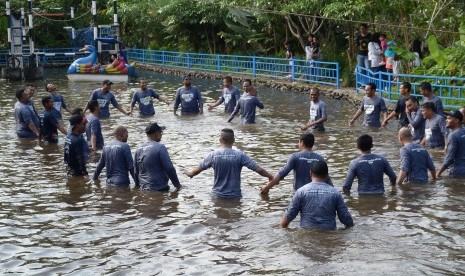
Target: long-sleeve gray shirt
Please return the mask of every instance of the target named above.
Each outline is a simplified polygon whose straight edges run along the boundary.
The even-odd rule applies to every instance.
[[[247,96],[240,98],[233,112],[229,118],[228,121],[229,122],[233,119],[236,114],[240,111],[242,123],[245,124],[254,124],[255,122],[256,106],[263,110],[264,106],[263,104],[256,96],[252,96],[248,95]]]

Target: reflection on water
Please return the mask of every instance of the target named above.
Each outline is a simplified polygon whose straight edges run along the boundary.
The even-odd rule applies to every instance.
[[[245,125],[225,122],[228,116],[219,108],[196,117],[175,117],[170,106],[156,103],[155,118],[140,118],[136,115],[127,117],[112,108],[110,119],[102,121],[103,133],[106,141],[110,141],[112,128],[119,123],[129,128],[129,144],[132,149],[146,140],[144,128],[153,119],[167,126],[162,141],[167,147],[184,188],[181,192],[158,193],[142,193],[136,189],[106,188],[104,172],[97,183],[67,176],[62,157],[63,135],[58,146],[15,138],[13,116],[14,92],[19,83],[2,82],[0,89],[1,143],[0,175],[3,179],[0,195],[0,271],[4,274],[121,274],[169,275],[176,274],[200,275],[261,274],[270,275],[283,274],[287,275],[394,274],[408,273],[437,274],[460,274],[465,266],[463,225],[465,206],[465,187],[462,180],[443,180],[424,185],[405,184],[391,192],[387,185],[385,197],[359,197],[355,192],[345,197],[356,226],[347,230],[340,224],[336,231],[300,230],[298,218],[286,231],[277,225],[292,196],[292,175],[288,176],[265,197],[259,196],[259,187],[264,184],[264,178],[244,168],[242,175],[243,198],[239,201],[213,200],[210,195],[213,182],[213,170],[208,170],[192,179],[182,174],[196,165],[219,144],[219,131],[226,126],[236,131],[236,147],[244,151],[270,172],[276,173],[297,149],[300,125],[307,120],[309,105],[308,96],[259,87],[259,95],[266,109],[257,111],[257,125]],[[325,99],[330,115],[326,133],[316,133],[315,151],[323,155],[328,161],[335,186],[340,189],[350,161],[359,155],[355,145],[356,137],[367,130],[360,127],[348,128],[347,123],[356,110],[347,102]],[[101,86],[97,83],[69,83],[64,77],[62,70],[49,70],[47,81],[55,83],[71,108],[84,106],[93,89]],[[397,124],[390,124],[387,129],[370,132],[375,142],[375,152],[386,156],[397,171],[399,164],[399,146],[395,133]],[[142,73],[156,91],[172,100],[176,89],[181,85],[180,77]],[[219,96],[218,81],[194,79],[193,84],[199,87],[206,103],[213,103]],[[127,109],[137,84],[118,84],[113,87],[118,101]],[[45,81],[35,83],[39,87],[35,102],[39,108]],[[437,166],[442,162],[443,152],[436,151],[431,154]],[[89,172],[93,173],[100,154],[91,157]]]

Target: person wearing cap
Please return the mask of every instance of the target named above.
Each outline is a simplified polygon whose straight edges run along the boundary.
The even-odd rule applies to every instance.
[[[100,109],[99,103],[95,99],[88,102],[87,108],[89,109],[91,114],[87,116],[87,122],[85,125],[85,130],[87,141],[91,150],[95,152],[99,150],[103,149],[104,145],[104,137],[103,139],[101,124],[99,119]]]
[[[62,95],[57,92],[57,89],[55,85],[51,83],[49,83],[45,86],[46,91],[50,93],[49,95],[52,99],[53,103],[53,106],[58,112],[54,115],[57,116],[57,120],[61,121],[62,119],[61,109],[63,108],[64,109],[71,114],[72,110],[68,108]]]
[[[153,122],[148,125],[145,131],[148,137],[148,141],[138,146],[136,150],[134,159],[135,163],[135,174],[141,190],[164,191],[169,191],[168,178],[178,191],[182,188],[182,186],[179,181],[176,170],[173,165],[165,145],[160,143],[165,127]]]
[[[134,164],[129,145],[127,143],[128,135],[128,131],[126,127],[120,125],[115,128],[113,134],[115,136],[115,140],[108,143],[104,146],[101,157],[98,163],[95,171],[93,175],[93,180],[97,180],[104,167],[106,167],[106,182],[107,186],[129,186],[130,182],[128,172],[130,173],[135,182],[136,186],[139,186],[138,178],[135,177]]]
[[[58,131],[59,129],[66,137],[67,131],[64,127],[61,120],[58,119],[57,113],[59,113],[54,107],[54,103],[51,96],[46,96],[42,98],[42,102],[44,109],[40,115],[40,125],[41,129],[40,134],[40,140],[44,139],[46,142],[53,143],[58,143]]]
[[[400,155],[401,159],[400,170],[395,184],[399,185],[404,182],[417,183],[424,183],[428,182],[428,170],[430,171],[433,182],[436,180],[436,172],[434,164],[427,150],[418,144],[412,142],[412,138],[413,138],[411,130],[407,127],[402,127],[398,133],[398,140],[403,146],[400,150]]]
[[[363,112],[365,112],[363,126],[377,128],[381,127],[380,116],[383,112],[384,120],[385,121],[387,117],[386,115],[387,111],[386,103],[385,105],[384,99],[375,94],[376,92],[376,85],[373,83],[368,83],[365,88],[366,96],[363,97],[361,104],[359,108],[353,118],[349,122],[349,126],[353,126],[355,121],[361,116]]]
[[[213,197],[218,198],[239,199],[242,197],[241,188],[241,171],[244,166],[262,176],[267,177],[270,181],[274,176],[258,165],[258,164],[242,151],[232,148],[235,141],[233,129],[226,128],[221,130],[220,139],[221,148],[217,149],[211,153],[197,166],[192,171],[184,173],[191,178],[212,166],[214,173]]]
[[[346,205],[340,192],[336,189],[325,182],[328,177],[328,165],[323,161],[316,161],[312,163],[310,172],[312,181],[298,189],[295,193],[279,225],[283,228],[287,228],[290,222],[300,213],[300,228],[317,228],[331,230],[336,229],[336,215],[341,223],[350,228],[354,225],[352,217]]]
[[[126,115],[130,115],[132,113],[129,111],[125,111],[118,103],[114,95],[111,91],[112,82],[108,80],[104,80],[101,88],[99,88],[93,91],[90,100],[95,100],[99,103],[100,109],[99,118],[109,118],[110,116],[109,107],[110,103],[122,113]]]
[[[184,75],[183,78],[183,86],[177,89],[174,104],[174,115],[178,116],[177,115],[177,109],[181,103],[181,115],[192,115],[203,114],[203,101],[202,96],[198,88],[191,85],[191,79],[190,75]]]
[[[406,107],[406,115],[409,122],[409,126],[412,130],[412,136],[413,134],[412,140],[414,143],[418,143],[424,138],[425,132],[425,120],[423,116],[418,102],[418,98],[412,95],[405,101]]]
[[[447,168],[449,171],[449,176],[454,177],[465,177],[465,128],[461,126],[464,118],[460,111],[455,111],[453,112],[447,112],[443,113],[447,116],[446,123],[446,127],[451,130],[447,140],[446,155],[443,163],[437,173],[437,177],[440,177]]]
[[[294,172],[294,191],[298,190],[301,187],[308,183],[312,182],[311,176],[309,173],[311,166],[314,162],[320,161],[324,161],[324,158],[320,155],[312,151],[315,139],[313,134],[309,132],[305,132],[300,135],[299,143],[299,147],[300,151],[296,153],[292,154],[287,163],[274,177],[269,183],[261,188],[261,194],[267,194],[272,187],[276,185],[289,174],[292,169]],[[333,187],[332,180],[328,177],[329,178],[324,181]]]
[[[310,117],[307,124],[302,126],[300,130],[304,131],[310,128],[310,129],[318,131],[325,131],[324,124],[327,120],[328,115],[326,105],[323,101],[319,99],[320,93],[319,88],[314,87],[310,91]]]
[[[210,111],[217,106],[224,102],[224,111],[230,113],[232,113],[237,103],[241,97],[239,90],[233,85],[232,84],[232,79],[230,76],[226,76],[223,80],[223,85],[222,94],[220,98],[213,104],[209,104],[208,106],[208,110]]]
[[[39,118],[33,110],[28,104],[30,100],[30,96],[28,92],[24,89],[18,89],[16,92],[16,96],[18,100],[15,104],[14,109],[14,115],[16,123],[16,133],[19,138],[38,138],[40,135],[40,125]]]
[[[231,122],[237,113],[240,112],[241,120],[241,124],[254,124],[256,115],[256,107],[263,109],[264,107],[263,103],[257,98],[257,91],[255,87],[248,87],[248,95],[244,96],[238,101],[234,110],[231,114],[227,121],[227,122]]]
[[[389,120],[393,118],[398,116],[399,122],[398,121],[399,128],[406,126],[410,123],[407,117],[406,110],[406,100],[409,99],[411,91],[411,84],[408,82],[403,82],[399,87],[399,91],[402,97],[398,100],[395,106],[395,108],[386,118],[382,123],[381,126],[385,128]]]
[[[422,104],[421,108],[421,112],[425,120],[425,135],[420,144],[425,146],[429,148],[436,148],[443,149],[445,145],[445,141],[447,134],[446,124],[445,119],[442,115],[442,113],[436,113],[435,106],[433,102],[427,102]]]
[[[169,105],[170,103],[165,97],[161,96],[152,89],[147,86],[147,82],[144,78],[139,81],[140,89],[134,93],[131,103],[130,112],[131,114],[136,103],[138,103],[140,116],[155,116],[155,111],[153,103],[153,98],[155,98],[162,102],[163,102]]]
[[[423,82],[419,84],[419,89],[423,97],[421,103],[424,104],[428,102],[432,102],[434,105],[434,109],[436,113],[442,116],[443,112],[443,107],[441,99],[435,95],[432,91],[432,87],[430,83],[428,82]]]
[[[67,174],[71,176],[83,176],[88,177],[88,173],[86,168],[86,164],[89,156],[89,149],[87,143],[82,135],[84,133],[85,129],[83,122],[83,117],[79,115],[72,115],[69,120],[71,131],[67,136],[65,140],[64,147],[64,161],[67,165]]]
[[[371,152],[373,145],[373,140],[371,136],[365,134],[357,137],[357,147],[361,153],[359,157],[351,161],[347,173],[346,178],[342,186],[345,193],[349,193],[351,189],[354,180],[357,176],[358,182],[358,195],[383,195],[385,190],[384,188],[383,175],[384,173],[389,177],[392,187],[395,187],[396,183],[396,175],[386,158],[380,155],[372,153]]]

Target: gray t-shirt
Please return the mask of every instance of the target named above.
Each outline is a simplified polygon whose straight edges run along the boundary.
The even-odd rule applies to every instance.
[[[220,148],[209,154],[199,165],[202,170],[205,170],[213,166],[214,171],[214,180],[213,193],[215,197],[230,198],[242,198],[241,189],[241,171],[244,166],[254,171],[258,169],[260,166],[242,151],[230,148]]]
[[[232,87],[229,89],[225,87],[224,89],[223,87],[223,91],[222,95],[220,99],[220,103],[224,103],[225,111],[229,113],[233,112],[235,107],[241,96],[238,89],[234,86],[230,86]]]
[[[444,116],[436,114],[430,119],[427,119],[425,123],[425,142],[427,147],[432,148],[444,148],[447,132],[445,120]]]
[[[376,95],[375,95],[371,98],[367,96],[364,96],[362,102],[359,109],[365,112],[364,121],[363,125],[369,127],[381,127],[380,114],[387,111],[387,108],[385,104],[384,99]]]
[[[343,189],[349,191],[354,180],[356,176],[358,180],[358,194],[384,194],[384,189],[383,174],[388,175],[390,182],[395,184],[396,180],[396,175],[386,158],[380,155],[370,153],[368,154],[364,154],[353,160],[350,163],[346,178],[343,184]]]
[[[96,135],[96,146],[99,150],[103,148],[104,144],[104,139],[102,133],[101,124],[99,118],[95,117],[95,116],[91,114],[86,117],[88,121],[85,127],[87,141],[91,146],[91,141],[92,135]]]
[[[108,143],[104,146],[101,157],[98,163],[95,171],[93,177],[94,180],[98,178],[103,168],[106,167],[106,175],[107,179],[106,181],[107,185],[114,186],[127,186],[130,184],[128,171],[129,171],[134,179],[134,164],[129,145],[123,142],[115,140]],[[138,183],[135,178],[136,185]]]
[[[116,109],[119,105],[114,95],[111,91],[104,93],[101,88],[97,88],[99,89],[94,90],[91,95],[90,100],[96,100],[99,104],[100,109],[99,118],[108,118],[110,117],[109,106],[110,102]]]
[[[445,159],[443,165],[447,168],[449,168],[449,175],[453,177],[465,177],[465,128],[462,127],[449,134],[447,146]]]
[[[345,204],[341,192],[325,183],[312,182],[297,190],[285,214],[286,220],[290,222],[301,212],[300,227],[305,228],[319,228],[332,230],[337,228],[335,218],[337,213],[340,222],[349,227],[353,225],[353,220]]]
[[[194,86],[190,86],[187,90],[184,86],[177,89],[175,98],[174,107],[176,110],[181,103],[181,114],[196,114],[200,112],[200,108],[203,107],[203,100],[200,92],[198,88]]]
[[[422,98],[422,104],[426,103],[427,102],[433,102],[435,107],[435,113],[439,115],[442,115],[443,113],[443,107],[442,102],[440,98],[433,94],[434,95],[430,98],[429,99],[424,96]]]
[[[406,171],[407,175],[406,181],[410,182],[419,183],[424,183],[428,181],[428,170],[432,170],[435,169],[433,162],[427,150],[421,146],[417,144],[413,143],[409,143],[400,149],[401,163],[401,170]]]
[[[311,182],[310,170],[311,166],[314,161],[324,161],[324,158],[320,155],[311,151],[301,151],[296,153],[292,154],[287,163],[278,173],[281,178],[286,177],[293,169],[294,179],[294,191],[298,190],[301,187]],[[328,176],[328,184],[333,185],[330,178]]]
[[[139,114],[142,116],[152,116],[155,114],[155,110],[153,104],[153,98],[159,99],[159,95],[151,88],[148,88],[144,91],[140,90],[140,89],[135,92],[132,99],[131,103],[131,107],[134,108],[136,102],[138,103],[139,107]]]
[[[406,113],[411,127],[412,133],[412,141],[416,142],[420,142],[423,138],[425,134],[425,120],[419,109],[418,111],[414,112],[408,112]]]
[[[229,122],[233,119],[236,114],[240,111],[242,123],[245,124],[254,124],[255,122],[256,106],[263,110],[264,106],[263,104],[256,96],[252,96],[248,95],[247,96],[240,98],[233,112],[229,118],[228,121]]]
[[[323,101],[319,100],[316,103],[312,101],[310,103],[310,122],[314,122],[322,118],[328,118],[326,105]],[[319,123],[317,124],[312,126],[312,129],[320,131],[324,131],[325,130],[324,125],[323,123]]]
[[[169,178],[175,187],[180,187],[180,183],[177,176],[176,170],[171,161],[168,151],[164,145],[154,141],[149,141],[138,146],[136,150],[134,159],[135,163],[135,176],[138,178],[141,190],[169,191],[168,180]]]

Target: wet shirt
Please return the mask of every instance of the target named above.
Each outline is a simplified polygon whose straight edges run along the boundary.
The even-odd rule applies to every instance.
[[[91,114],[87,116],[88,123],[85,126],[85,130],[87,141],[91,146],[91,141],[92,135],[96,135],[96,145],[99,150],[103,148],[104,144],[104,139],[102,133],[101,124],[99,118],[95,116]]]
[[[411,127],[412,137],[412,141],[416,142],[420,142],[424,137],[425,133],[425,125],[426,121],[420,111],[419,109],[417,112],[414,112],[406,113]]]
[[[44,109],[40,115],[40,127],[41,133],[45,141],[49,142],[50,143],[57,143],[58,141],[58,133],[57,128],[59,124],[60,124],[58,118],[57,120],[57,115],[58,111],[53,108],[49,111],[45,110]]]
[[[358,194],[384,194],[384,189],[383,174],[388,175],[391,183],[395,183],[396,179],[396,175],[386,158],[380,155],[371,153],[367,154],[364,154],[353,160],[350,163],[346,178],[343,184],[343,189],[349,191],[356,176],[358,180]]]
[[[181,104],[181,114],[196,114],[200,112],[200,108],[203,107],[203,100],[200,92],[198,88],[194,86],[190,86],[187,90],[184,86],[177,89],[174,105],[174,109],[178,108],[179,104]]]
[[[101,157],[98,163],[95,171],[93,177],[94,180],[98,178],[103,168],[106,167],[106,178],[107,176],[106,184],[112,186],[129,186],[130,183],[128,171],[134,177],[134,164],[129,145],[123,142],[115,140],[108,143],[104,146]]]
[[[310,122],[314,122],[322,118],[327,118],[327,110],[326,105],[323,101],[319,100],[316,103],[312,101],[310,103]],[[324,124],[325,123],[319,123],[317,124],[312,126],[312,129],[320,131],[325,131]]]
[[[36,114],[33,110],[32,106],[22,103],[18,101],[15,105],[14,111],[14,115],[16,123],[16,128],[15,126],[16,132],[18,137],[23,138],[38,138],[30,129],[28,125],[31,121],[35,125],[38,130],[40,128],[40,124],[39,119]]]
[[[61,94],[57,93],[55,94],[51,93],[48,95],[52,98],[54,109],[59,112],[55,113],[55,116],[57,116],[57,120],[62,120],[62,116],[61,111],[62,108],[66,109],[67,107],[67,106],[63,97]]]
[[[397,113],[399,117],[399,126],[403,127],[408,125],[409,123],[406,112],[406,99],[407,98],[403,97],[397,101],[395,108],[395,113]]]
[[[240,111],[241,119],[242,123],[245,124],[255,124],[256,106],[263,110],[264,106],[263,104],[256,96],[252,96],[248,95],[246,96],[241,98],[238,102],[233,112],[228,120],[229,121],[231,121],[234,116]]]
[[[417,144],[413,143],[409,143],[400,149],[401,162],[400,166],[403,171],[407,173],[406,181],[409,182],[420,183],[424,183],[428,181],[428,170],[432,170],[435,169],[433,162],[427,150],[421,146]]]
[[[367,96],[364,96],[362,102],[359,109],[365,112],[364,121],[363,125],[369,127],[381,127],[380,116],[381,112],[386,112],[387,108],[385,104],[384,99],[376,95],[375,95],[371,98]]]
[[[433,96],[432,97],[428,99],[427,97],[423,96],[422,99],[422,104],[423,104],[427,102],[433,102],[435,107],[435,113],[439,115],[442,115],[443,113],[443,107],[442,102],[440,98],[433,94]]]
[[[77,135],[73,133],[69,133],[65,139],[64,148],[64,161],[68,167],[68,175],[76,176],[87,175],[86,165],[89,155],[89,149],[87,143],[84,139],[82,135]]]
[[[443,164],[449,171],[449,175],[453,177],[465,177],[465,128],[462,127],[449,134],[448,139],[446,150],[446,155]]]
[[[345,204],[341,193],[336,189],[325,183],[313,182],[297,190],[293,197],[291,202],[287,209],[285,216],[286,220],[290,222],[300,213],[300,227],[305,228],[319,228],[331,230],[336,229],[336,222],[335,218],[337,213],[339,221],[348,227],[353,226],[353,220]]]
[[[91,95],[90,100],[94,100],[98,101],[100,109],[99,118],[109,118],[110,116],[109,108],[110,102],[116,109],[119,105],[113,93],[110,91],[103,93],[101,88],[97,88],[99,89],[94,90]]]
[[[237,103],[241,97],[239,90],[234,86],[231,86],[231,88],[223,88],[223,92],[221,97],[220,99],[220,103],[224,102],[225,110],[226,112],[231,113],[233,112],[235,107]]]
[[[441,115],[435,114],[433,118],[426,120],[425,125],[425,143],[427,147],[432,148],[444,148],[445,140],[447,133],[445,118]]]
[[[307,151],[302,151],[292,154],[287,163],[278,173],[281,178],[286,177],[293,169],[294,179],[294,191],[298,190],[301,187],[311,182],[310,169],[313,162],[318,161],[324,161],[324,158],[320,155],[312,151],[306,150]],[[329,177],[328,179],[328,184],[333,185]]]
[[[139,114],[142,116],[152,116],[155,114],[155,110],[153,104],[153,98],[159,99],[160,96],[151,88],[148,88],[144,91],[140,90],[140,89],[135,92],[132,99],[131,106],[133,109],[137,101],[139,108]]]
[[[180,187],[180,183],[177,176],[176,170],[173,165],[168,152],[164,145],[154,141],[149,141],[137,147],[134,160],[135,164],[135,175],[139,182],[140,188],[143,190],[169,191],[168,179],[170,179],[172,183],[175,187]]]
[[[213,194],[215,197],[230,198],[242,198],[241,189],[241,171],[244,166],[251,170],[255,171],[259,168],[258,164],[254,161],[242,151],[230,148],[220,148],[209,154],[199,165],[202,170],[205,170],[212,167],[214,171],[214,179]]]

